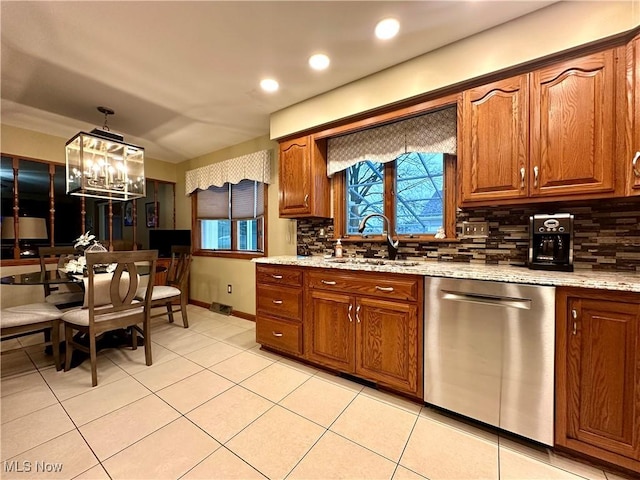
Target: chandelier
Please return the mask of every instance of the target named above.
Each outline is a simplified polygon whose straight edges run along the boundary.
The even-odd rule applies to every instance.
[[[104,116],[104,124],[102,129],[93,129],[90,133],[80,132],[66,142],[66,182],[67,194],[81,196],[122,201],[138,198],[145,197],[144,154],[144,148],[125,143],[122,135],[110,132],[107,123],[108,115],[113,115],[114,111],[106,107],[96,107]]]

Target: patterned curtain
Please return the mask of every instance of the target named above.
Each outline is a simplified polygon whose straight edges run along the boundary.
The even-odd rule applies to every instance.
[[[457,146],[456,135],[456,107],[450,107],[445,109],[389,124],[329,139],[327,146],[328,150],[327,155],[328,159],[327,174],[330,176],[362,161],[367,160],[384,163],[392,161],[402,154],[410,152],[437,153],[455,154]]]
[[[187,196],[197,189],[206,190],[212,186],[221,187],[226,183],[238,184],[242,180],[252,180],[267,184],[270,183],[270,150],[264,150],[216,163],[192,170],[186,172],[186,194]]]

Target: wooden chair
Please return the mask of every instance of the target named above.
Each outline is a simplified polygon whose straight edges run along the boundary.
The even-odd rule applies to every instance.
[[[61,370],[60,351],[59,345],[60,341],[60,318],[64,313],[50,303],[42,302],[6,308],[0,311],[0,335],[2,340],[7,340],[21,336],[41,332],[49,332],[49,335],[45,335],[45,343],[51,346],[55,364],[57,370]]]
[[[181,313],[184,328],[189,328],[187,312],[188,293],[188,285],[190,269],[192,258],[189,246],[175,246],[171,247],[172,259],[167,274],[167,285],[159,285],[154,288],[152,298],[152,307],[166,307],[166,312],[153,315],[152,318],[156,318],[168,314],[170,323],[174,322],[174,313],[179,312]],[[146,290],[142,289],[138,294],[139,299],[143,298]],[[174,301],[180,301],[179,308],[174,310],[173,305]]]
[[[68,308],[82,305],[84,298],[84,291],[81,285],[65,284],[56,285],[54,284],[44,284],[45,302],[54,305],[62,310]],[[53,257],[56,259],[56,268],[62,267],[66,261],[66,257],[72,257],[78,252],[71,246],[68,247],[39,247],[40,270],[46,276],[47,266],[46,259]]]
[[[87,307],[66,312],[62,317],[65,328],[65,337],[67,348],[65,366],[65,372],[70,368],[72,353],[75,348],[90,354],[93,387],[97,385],[97,362],[96,339],[99,335],[112,330],[129,328],[132,338],[132,349],[137,349],[137,333],[134,327],[142,323],[146,365],[152,365],[152,358],[150,332],[150,317],[151,299],[154,284],[157,255],[157,250],[141,250],[139,251],[87,253],[86,257],[88,274],[86,291]],[[147,262],[150,268],[145,297],[141,300],[136,299],[136,293],[139,289],[140,278],[136,262]],[[113,274],[95,273],[94,266],[106,264],[117,264]],[[74,338],[74,330],[83,333],[89,347]]]

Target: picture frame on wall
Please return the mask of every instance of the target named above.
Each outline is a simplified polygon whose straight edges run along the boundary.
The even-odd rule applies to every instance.
[[[146,220],[146,226],[149,228],[157,228],[157,222],[159,211],[159,203],[150,202],[145,204]]]
[[[124,208],[124,226],[133,226],[134,222],[133,219],[133,202],[129,201],[125,203]]]

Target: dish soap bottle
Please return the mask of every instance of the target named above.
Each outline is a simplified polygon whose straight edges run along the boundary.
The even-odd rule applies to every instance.
[[[335,245],[335,258],[342,258],[343,254],[343,249],[340,238],[338,239]]]

